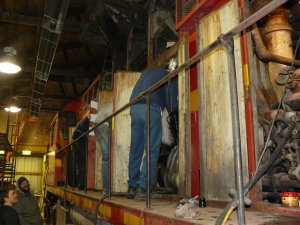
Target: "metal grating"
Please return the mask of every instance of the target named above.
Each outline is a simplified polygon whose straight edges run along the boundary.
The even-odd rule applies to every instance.
[[[187,0],[189,1],[183,0],[176,0],[176,23],[178,24],[194,9],[198,4],[201,0]]]

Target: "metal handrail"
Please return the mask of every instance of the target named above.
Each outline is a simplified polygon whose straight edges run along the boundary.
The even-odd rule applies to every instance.
[[[93,131],[99,126],[110,119],[122,112],[122,111],[135,104],[146,97],[155,90],[172,79],[180,72],[187,69],[192,65],[196,63],[200,60],[207,54],[220,45],[226,45],[231,42],[234,35],[238,34],[249,27],[254,23],[261,19],[270,13],[275,9],[287,2],[289,0],[273,0],[265,6],[247,18],[238,25],[229,31],[225,34],[221,35],[213,42],[208,46],[196,54],[176,69],[172,71],[163,78],[154,84],[139,95],[106,118],[100,123],[96,125],[64,147],[56,152],[60,152],[72,145],[75,142],[79,140]],[[234,142],[235,148],[234,157],[235,155],[236,172],[238,172],[238,176],[237,187],[239,201],[238,214],[239,224],[245,224],[244,209],[241,203],[245,202],[242,197],[243,197],[243,192],[242,181],[240,178],[241,170],[241,166],[242,161],[240,156],[241,154],[240,143],[240,139]],[[234,79],[232,84],[234,85],[231,89],[231,99],[238,103],[236,85],[236,80]],[[234,136],[240,137],[240,128],[238,123],[234,125]],[[233,120],[239,121],[236,113],[238,109],[235,104],[233,111]],[[149,203],[149,194],[150,190],[147,186],[147,203]],[[229,75],[236,77],[236,72],[234,68],[230,71],[235,74]],[[234,66],[232,61],[230,67]],[[108,181],[111,182],[111,176]],[[109,161],[109,168],[110,166],[110,159]]]

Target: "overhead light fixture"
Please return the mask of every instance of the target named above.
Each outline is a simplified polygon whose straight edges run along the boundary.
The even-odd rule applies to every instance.
[[[7,107],[3,108],[6,110],[4,111],[15,113],[21,111],[21,109],[15,106],[9,106],[11,107]]]
[[[4,47],[4,55],[0,60],[0,72],[4,73],[13,74],[19,72],[21,69],[21,67],[17,65],[16,58],[15,60],[16,50],[12,47]]]
[[[4,109],[5,111],[15,113],[21,111],[21,108],[17,107],[17,97],[12,97],[11,101],[9,102],[11,102],[9,107],[5,107]]]
[[[31,151],[29,150],[22,150],[22,155],[31,155]]]

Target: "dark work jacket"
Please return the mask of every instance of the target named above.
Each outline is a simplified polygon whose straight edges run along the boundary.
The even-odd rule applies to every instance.
[[[80,121],[79,122],[76,126],[76,127],[72,135],[72,139],[76,139],[84,133],[88,131],[89,129],[89,120],[87,117],[85,118]],[[85,139],[84,137],[82,140]]]
[[[4,205],[0,207],[0,225],[21,225],[19,219],[18,213],[16,211],[13,207],[5,205]]]
[[[18,202],[12,207],[18,212],[21,224],[22,225],[42,225],[43,223],[38,202],[36,198],[31,192],[27,193],[24,192],[18,189],[17,188]]]
[[[130,98],[130,101],[134,99],[136,97],[155,83],[163,78],[167,73],[167,71],[160,68],[149,68],[142,72],[141,76],[140,77],[134,87]],[[165,86],[166,85],[163,85],[157,89],[150,94],[150,103],[153,103],[160,106],[162,110],[166,105]],[[142,100],[142,103],[145,103],[145,100]]]
[[[171,79],[171,81],[167,83],[165,88],[166,94],[166,104],[168,112],[173,112],[178,111],[178,77],[176,76],[175,78]]]

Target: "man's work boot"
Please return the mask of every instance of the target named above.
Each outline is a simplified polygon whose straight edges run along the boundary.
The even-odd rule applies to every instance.
[[[134,199],[137,200],[146,200],[147,198],[147,194],[146,190],[142,189],[144,188],[138,187],[135,194]],[[151,199],[162,199],[163,196],[160,194],[154,193],[152,192],[150,196],[151,196]]]
[[[127,199],[133,199],[135,194],[136,190],[135,188],[129,186],[128,188],[127,195]]]
[[[134,199],[137,200],[146,200],[147,196],[147,194],[145,190],[140,187],[138,187],[135,194]]]

